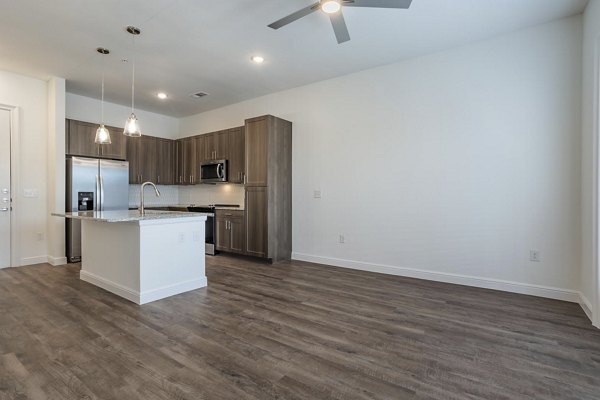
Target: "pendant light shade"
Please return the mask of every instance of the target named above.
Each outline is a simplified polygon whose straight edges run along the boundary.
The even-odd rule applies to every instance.
[[[98,144],[111,144],[110,132],[109,131],[105,126],[106,125],[102,124],[97,128],[95,138],[95,143]]]
[[[126,30],[132,35],[133,39],[133,53],[134,53],[132,61],[132,86],[131,90],[132,96],[132,100],[131,113],[128,119],[127,119],[123,133],[124,135],[132,137],[138,137],[142,136],[140,128],[139,122],[134,112],[135,86],[135,37],[141,33],[140,29],[133,26],[128,26]]]
[[[95,143],[100,145],[105,144],[111,144],[110,132],[105,126],[103,122],[104,114],[104,64],[103,66],[101,90],[101,125],[97,128],[95,138]],[[96,49],[99,54],[106,55],[110,53],[108,49],[100,47]]]
[[[125,125],[124,134],[131,137],[138,137],[142,136],[140,128],[139,122],[135,114],[132,112]]]

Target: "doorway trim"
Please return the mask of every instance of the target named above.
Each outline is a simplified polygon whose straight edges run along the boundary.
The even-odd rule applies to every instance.
[[[11,214],[11,236],[10,240],[11,244],[11,267],[15,267],[20,266],[20,204],[19,200],[20,186],[20,130],[20,112],[19,107],[5,104],[0,104],[0,109],[9,111],[10,115],[10,169],[11,167],[10,176],[10,187],[12,201],[11,204],[12,209]]]
[[[593,138],[593,158],[594,162],[593,169],[593,245],[592,253],[593,271],[593,282],[595,283],[593,287],[592,310],[590,310],[592,315],[592,324],[600,329],[600,261],[599,257],[600,249],[599,233],[600,217],[599,203],[600,191],[599,173],[600,163],[599,157],[600,153],[600,55],[600,35],[597,35],[595,43],[593,74],[593,97],[592,112],[593,124],[592,128]]]

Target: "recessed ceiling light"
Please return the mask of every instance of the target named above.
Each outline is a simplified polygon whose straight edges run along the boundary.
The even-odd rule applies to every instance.
[[[166,93],[161,92],[157,94],[157,97],[160,99],[166,99],[168,97]]]
[[[329,0],[321,3],[321,8],[323,12],[330,14],[338,12],[341,8],[341,5],[339,1],[333,0]]]
[[[264,62],[264,58],[261,56],[252,56],[251,59],[254,63],[258,63],[259,64]]]

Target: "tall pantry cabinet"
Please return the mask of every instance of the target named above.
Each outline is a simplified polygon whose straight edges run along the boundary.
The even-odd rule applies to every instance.
[[[292,238],[292,123],[270,115],[245,120],[245,158],[246,168],[245,191],[246,241],[245,246],[246,254],[269,259],[274,262],[291,258]]]

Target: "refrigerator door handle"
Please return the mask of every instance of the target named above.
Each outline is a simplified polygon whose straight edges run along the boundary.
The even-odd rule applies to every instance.
[[[100,177],[100,211],[104,211],[104,180],[102,174]]]
[[[96,175],[96,197],[94,206],[94,210],[99,211],[101,211],[100,207],[101,203],[101,189],[100,176],[98,175]]]

